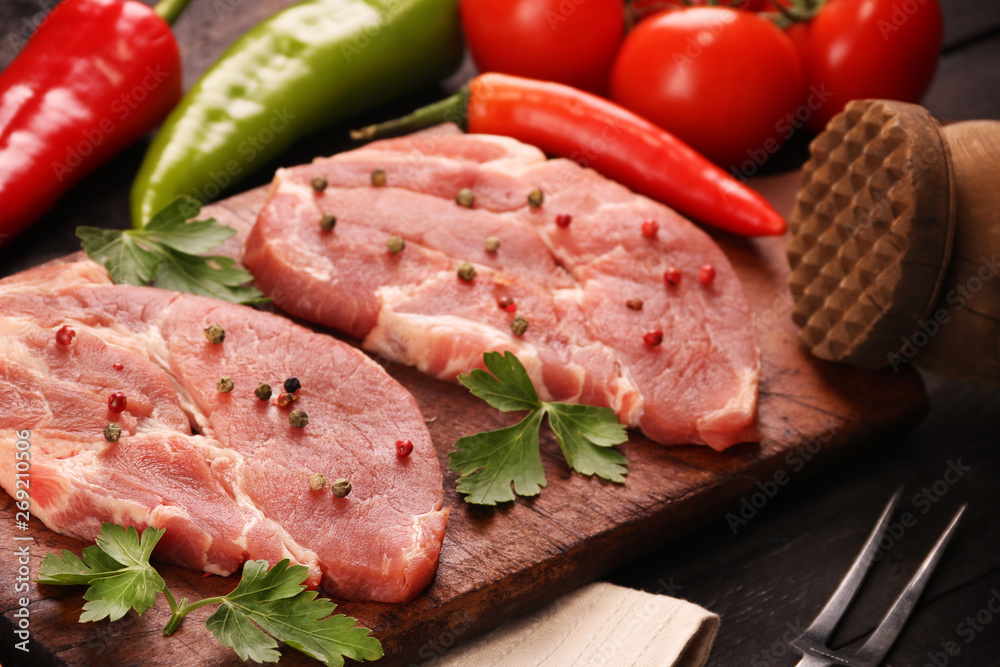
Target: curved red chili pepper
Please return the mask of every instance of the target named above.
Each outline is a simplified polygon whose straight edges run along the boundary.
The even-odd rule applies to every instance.
[[[181,55],[168,23],[147,6],[133,0],[64,0],[51,11],[12,63],[0,73],[0,246],[29,225],[80,179],[127,146],[153,129],[182,97]]]
[[[763,197],[744,185],[677,138],[628,110],[603,98],[564,85],[487,72],[469,83],[467,128],[469,132],[505,135],[536,146],[548,154],[570,158],[636,191],[665,203],[705,223],[741,235],[775,235],[785,233],[786,222]]]
[[[679,139],[632,112],[601,97],[560,84],[488,72],[474,78],[455,96],[415,111],[406,117],[367,127],[351,133],[354,139],[366,139],[413,130],[447,121],[462,123],[469,132],[508,136],[533,145],[553,156],[569,158],[704,223],[744,236],[779,235],[786,231],[786,222],[762,196],[741,183]]]

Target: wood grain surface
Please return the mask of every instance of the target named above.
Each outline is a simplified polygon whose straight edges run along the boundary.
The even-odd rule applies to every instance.
[[[470,637],[567,592],[654,549],[745,495],[760,505],[787,483],[791,472],[806,466],[816,471],[914,423],[927,409],[922,381],[912,369],[902,373],[868,372],[816,361],[799,345],[790,318],[784,239],[749,240],[720,234],[716,236],[741,276],[756,314],[762,351],[760,417],[762,443],[737,446],[721,454],[704,447],[663,447],[635,433],[621,449],[630,462],[627,484],[621,486],[569,473],[550,432],[542,440],[543,461],[549,485],[536,499],[522,499],[497,509],[468,507],[455,492],[455,475],[445,472],[445,503],[453,508],[435,581],[424,594],[409,604],[343,603],[339,609],[356,617],[384,643],[386,665],[405,664],[428,658],[451,637]],[[82,590],[33,585],[31,596],[32,641],[38,648],[30,664],[199,665],[238,663],[234,654],[217,643],[200,622],[212,611],[208,607],[189,617],[172,638],[159,636],[167,612],[165,601],[142,616],[113,623],[75,624],[82,605]],[[460,436],[513,423],[518,417],[492,411],[458,385],[432,380],[409,368],[387,362],[386,369],[416,396],[430,429],[443,469],[447,470],[447,453]],[[164,566],[163,573],[175,596],[195,598],[228,593],[236,581]],[[259,189],[206,208],[204,213],[239,228],[251,223],[264,198]],[[81,549],[79,542],[54,534],[37,523],[20,535],[31,536],[32,564],[45,552],[62,548]],[[799,176],[792,173],[755,183],[777,206],[787,209]],[[15,542],[13,521],[0,522],[0,553],[29,542]],[[120,632],[119,639],[95,649],[90,639],[98,631]],[[0,589],[0,609],[17,608],[9,587]],[[289,664],[308,660],[286,649]],[[8,624],[16,623],[9,610],[4,617]],[[134,650],[141,644],[156,656]]]

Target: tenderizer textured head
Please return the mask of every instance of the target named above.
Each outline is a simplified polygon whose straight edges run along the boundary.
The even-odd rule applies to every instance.
[[[852,101],[810,145],[811,156],[803,169],[803,183],[789,221],[792,235],[787,251],[791,267],[790,286],[795,302],[791,316],[800,329],[800,338],[816,357],[871,368],[883,367],[935,304],[950,257],[955,218],[951,179],[951,158],[937,122],[919,105],[883,100]]]

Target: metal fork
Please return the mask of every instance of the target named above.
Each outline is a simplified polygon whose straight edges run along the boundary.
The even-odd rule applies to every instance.
[[[873,667],[880,664],[901,632],[949,542],[967,505],[962,505],[923,562],[864,645],[851,655],[837,652],[825,647],[827,641],[863,583],[878,550],[878,542],[886,530],[902,493],[901,487],[892,496],[859,554],[827,603],[803,634],[789,644],[804,656],[796,667],[832,667],[842,665],[854,667]]]

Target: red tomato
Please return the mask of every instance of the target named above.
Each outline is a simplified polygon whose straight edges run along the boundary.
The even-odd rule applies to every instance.
[[[795,114],[804,91],[802,67],[792,42],[776,25],[756,14],[719,7],[698,7],[658,13],[642,21],[625,39],[610,77],[612,97],[619,103],[666,129],[724,168],[743,170],[748,161],[753,171],[792,134]]]
[[[622,0],[461,0],[460,7],[462,22],[473,58],[480,72],[492,71],[563,83],[596,92],[605,92],[609,73],[624,32],[624,4]]]
[[[841,111],[848,101],[855,99],[878,98],[918,102],[928,88],[935,72],[943,41],[943,20],[938,0],[829,0],[810,22],[793,25],[788,31],[802,58],[807,84],[806,104],[814,112],[804,124],[815,132],[821,131],[832,116]]]
[[[713,0],[634,0],[629,6],[642,17],[660,10],[671,8],[679,8],[689,6],[705,6],[716,4]],[[724,5],[739,10],[758,12],[772,12],[777,11],[774,4],[775,0],[732,0]],[[794,0],[777,0],[783,7],[790,7]]]

